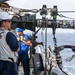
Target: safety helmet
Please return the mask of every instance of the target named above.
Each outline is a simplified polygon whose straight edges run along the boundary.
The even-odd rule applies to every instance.
[[[4,20],[11,19],[10,15],[6,12],[2,11],[0,11],[0,21]]]
[[[23,32],[24,29],[22,28],[16,28],[15,31],[18,32]]]

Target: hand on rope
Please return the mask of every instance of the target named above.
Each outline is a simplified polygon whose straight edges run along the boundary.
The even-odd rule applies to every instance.
[[[57,66],[56,63],[56,57],[50,46],[49,44],[48,49],[50,53],[49,62],[52,63],[52,68],[55,68]]]

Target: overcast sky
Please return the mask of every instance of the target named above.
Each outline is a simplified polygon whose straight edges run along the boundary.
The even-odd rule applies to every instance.
[[[42,8],[42,5],[47,5],[48,8],[53,8],[54,5],[57,5],[58,9],[58,11],[75,11],[75,0],[11,0],[7,2],[10,4],[8,5],[20,8],[29,9],[38,9]],[[75,18],[75,12],[73,13],[61,13],[64,15],[68,17]],[[59,14],[60,14],[60,13],[59,12]]]

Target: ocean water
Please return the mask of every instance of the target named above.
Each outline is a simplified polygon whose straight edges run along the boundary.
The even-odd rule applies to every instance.
[[[56,30],[56,34],[55,34],[57,42],[57,46],[66,45],[75,45],[75,29],[67,29],[57,28]],[[63,69],[65,71],[70,75],[75,75],[75,58],[73,58],[70,62],[68,61],[63,60]],[[47,46],[50,45],[52,50],[54,50],[54,43],[53,38],[52,29],[50,28],[48,28],[47,31]],[[60,52],[60,54],[62,58],[63,59],[65,59],[73,55],[75,53],[70,49],[64,49],[64,50]],[[45,32],[46,30],[44,29],[42,29],[36,34],[38,37],[36,40],[39,42],[43,41],[45,45],[45,38],[46,40],[45,36]],[[30,32],[27,34],[32,34]],[[36,31],[38,29],[37,27]]]

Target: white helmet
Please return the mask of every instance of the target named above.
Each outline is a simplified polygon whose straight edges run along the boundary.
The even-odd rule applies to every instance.
[[[6,12],[2,11],[1,13],[0,11],[0,21],[4,20],[11,19],[10,15]]]

